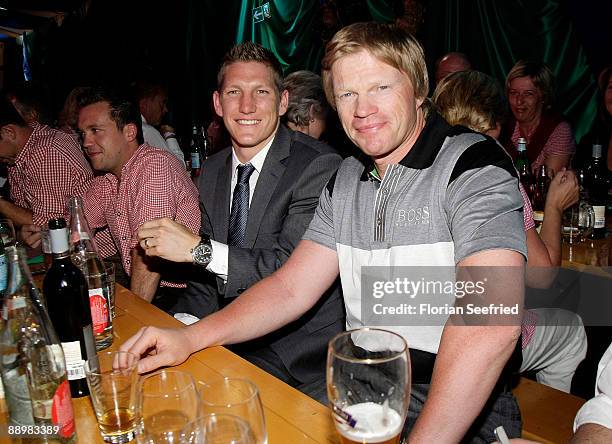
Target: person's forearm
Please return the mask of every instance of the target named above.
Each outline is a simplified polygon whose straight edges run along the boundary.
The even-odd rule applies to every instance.
[[[544,243],[548,252],[551,261],[551,265],[556,266],[561,266],[561,223],[562,213],[553,205],[546,205],[545,207],[544,218],[540,232],[540,237]]]
[[[215,345],[223,345],[239,343],[260,337],[278,329],[296,319],[308,308],[301,310],[298,304],[289,304],[295,298],[290,296],[283,282],[274,275],[259,282],[224,309],[214,313],[187,328],[192,346],[192,352]],[[230,327],[235,325],[234,319],[241,319],[240,328]],[[275,307],[271,314],[269,307]]]
[[[520,332],[520,327],[510,326],[453,326],[447,325],[443,334],[426,403],[410,435],[409,443],[452,442],[460,442],[475,419],[479,415],[499,377],[502,370],[513,351]]]
[[[312,275],[312,270],[318,266],[300,258],[307,256],[314,243],[303,241],[287,263],[275,273],[255,284],[228,306],[221,310],[212,314],[187,328],[193,352],[209,346],[238,343],[265,335],[297,319],[311,308],[337,277],[337,256],[333,251],[314,246],[322,265],[318,274],[319,279],[303,278]],[[241,327],[236,329],[236,322],[239,318]]]
[[[143,254],[137,246],[132,250],[131,259],[132,257],[131,277],[130,290],[137,295],[146,301],[151,302],[155,294],[159,284],[160,278],[160,274],[154,271],[151,271],[144,261]]]
[[[3,216],[12,220],[15,226],[29,225],[33,224],[33,212],[30,210],[16,205],[4,199],[0,199],[0,212]]]
[[[570,442],[570,444],[608,443],[612,442],[612,430],[598,424],[590,423],[586,423],[579,427]]]

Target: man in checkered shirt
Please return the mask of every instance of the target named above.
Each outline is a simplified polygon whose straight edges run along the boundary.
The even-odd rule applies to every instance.
[[[72,137],[42,124],[30,126],[8,101],[0,100],[0,158],[9,164],[9,180],[11,191],[11,201],[0,199],[0,212],[3,216],[12,220],[16,227],[31,224],[42,225],[52,218],[66,216],[68,199],[72,196],[82,194],[93,177],[93,173],[78,144]],[[101,254],[105,257],[115,254],[116,250],[109,233],[105,230],[96,235]]]
[[[83,196],[86,216],[91,226],[96,228],[108,225],[121,256],[124,269],[131,278],[130,289],[146,301],[154,301],[160,308],[165,308],[164,300],[172,303],[172,288],[185,287],[187,267],[174,267],[168,262],[158,259],[147,258],[138,243],[137,231],[144,222],[161,217],[170,218],[186,226],[194,233],[198,233],[200,226],[200,217],[198,192],[178,159],[167,151],[149,146],[143,140],[140,112],[135,104],[115,92],[102,88],[88,88],[77,98],[80,110],[78,124],[84,147],[94,169],[107,174],[95,178]]]

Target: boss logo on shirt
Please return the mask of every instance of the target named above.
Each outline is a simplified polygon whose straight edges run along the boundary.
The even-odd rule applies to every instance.
[[[430,218],[429,206],[423,206],[423,207],[404,209],[397,210],[395,225],[399,227],[411,225],[429,224]]]

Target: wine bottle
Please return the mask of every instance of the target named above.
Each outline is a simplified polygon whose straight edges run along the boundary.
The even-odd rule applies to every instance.
[[[94,337],[98,351],[109,347],[113,341],[113,334],[109,280],[97,248],[94,237],[84,213],[83,202],[80,197],[72,197],[69,202],[71,216],[70,235],[70,248],[72,261],[82,272],[87,282]]]
[[[533,197],[533,210],[543,212],[544,210],[546,198],[550,181],[547,175],[546,166],[542,164],[539,169],[538,174],[535,185]]]
[[[84,364],[86,360],[94,358],[96,353],[87,283],[82,273],[73,263],[70,256],[66,223],[63,218],[49,220],[49,229],[53,258],[52,265],[45,276],[43,283],[43,289],[46,298],[49,314],[59,336],[66,360],[71,393],[73,397],[81,397],[89,394],[85,376]]]
[[[210,142],[205,125],[203,125],[200,130],[201,138],[201,154],[202,162],[205,162],[208,157],[210,153]]]
[[[522,138],[519,138],[517,146],[518,155],[515,161],[515,166],[519,174],[519,178],[530,200],[533,200],[534,185],[533,175],[532,175],[530,162],[526,150],[526,139]]]
[[[2,375],[9,414],[9,425],[20,426],[35,426],[41,442],[73,443],[77,441],[72,401],[63,351],[58,338],[26,264],[24,251],[12,246],[6,249],[9,265],[9,282],[4,300],[3,314],[4,326],[1,334],[0,351],[2,358]]]
[[[191,174],[192,178],[199,177],[201,168],[201,156],[202,150],[200,146],[200,138],[198,134],[198,130],[196,125],[193,125],[192,130],[192,136],[190,145],[191,167]]]
[[[593,207],[595,218],[593,228],[590,237],[592,239],[603,239],[606,235],[606,222],[605,218],[606,202],[608,191],[608,187],[607,174],[601,161],[602,145],[596,143],[592,147],[592,160],[585,172],[585,183],[588,190],[588,197],[590,205]]]

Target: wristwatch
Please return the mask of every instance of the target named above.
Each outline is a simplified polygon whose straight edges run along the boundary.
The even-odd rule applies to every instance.
[[[209,264],[212,259],[212,252],[213,254],[212,246],[209,235],[202,235],[199,243],[195,247],[190,250],[192,257],[193,262],[198,265],[205,267]]]

